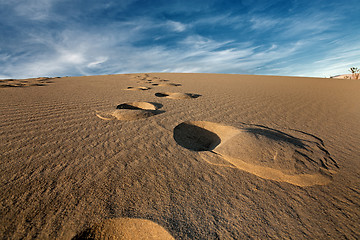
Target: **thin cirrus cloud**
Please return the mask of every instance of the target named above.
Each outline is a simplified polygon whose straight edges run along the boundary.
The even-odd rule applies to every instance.
[[[151,3],[136,0],[118,1],[101,1],[36,0],[30,1],[18,0],[10,1],[0,0],[0,78],[20,78],[44,76],[89,75],[140,72],[198,72],[283,75],[324,77],[343,73],[350,67],[359,65],[360,46],[357,42],[360,26],[360,21],[351,17],[359,11],[349,6],[354,0],[342,2],[315,0],[306,4],[295,1],[274,1],[270,3],[266,1],[227,1],[213,0],[206,3],[196,0],[186,4],[180,1],[167,2],[158,0]]]
[[[167,20],[167,23],[171,30],[172,29],[174,31],[178,32],[182,32],[186,30],[186,25],[179,22],[169,20],[168,22]]]

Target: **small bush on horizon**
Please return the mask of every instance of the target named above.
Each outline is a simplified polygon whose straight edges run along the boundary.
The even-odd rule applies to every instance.
[[[355,79],[359,79],[360,71],[360,69],[356,67],[352,67],[349,69],[350,70],[348,71],[352,73],[352,78]]]

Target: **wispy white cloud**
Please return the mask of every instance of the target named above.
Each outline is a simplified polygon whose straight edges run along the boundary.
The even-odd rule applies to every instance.
[[[87,67],[90,68],[94,68],[101,67],[100,65],[104,63],[108,60],[108,57],[101,56],[99,57],[94,61],[87,64]]]
[[[59,1],[57,0],[33,0],[29,1],[25,0],[15,0],[16,4],[14,8],[16,13],[20,16],[26,17],[27,19],[34,20],[42,20],[46,19],[50,16],[51,8],[56,1]]]
[[[178,32],[182,32],[186,30],[187,26],[186,28],[186,25],[180,22],[168,20],[166,24],[174,31]]]
[[[270,69],[269,74],[279,75],[302,76],[327,77],[348,73],[347,70],[351,67],[355,67],[360,66],[360,60],[358,56],[360,56],[360,44],[356,44],[351,46],[346,46],[345,42],[341,42],[341,41],[334,45],[329,45],[327,52],[313,59],[309,59],[302,57],[304,59],[295,60],[284,62],[280,62],[275,66]],[[306,71],[305,73],[304,68]]]
[[[16,65],[9,65],[5,66],[4,72],[16,72],[16,77],[56,76],[60,75],[97,74],[132,72],[147,71],[152,72],[156,71],[160,72],[164,71],[177,72],[226,72],[237,73],[235,72],[253,73],[256,68],[275,60],[289,56],[292,52],[296,50],[294,47],[290,49],[270,47],[267,51],[257,52],[257,47],[250,44],[240,44],[235,48],[233,41],[217,41],[197,35],[192,35],[179,42],[178,48],[168,48],[161,46],[134,46],[131,38],[125,37],[120,40],[115,36],[126,34],[127,32],[119,32],[114,36],[102,36],[101,33],[93,33],[77,31],[64,31],[60,37],[55,38],[44,35],[34,41],[42,42],[50,51],[41,54],[37,56],[30,56]],[[231,47],[227,46],[232,43]]]
[[[299,16],[289,19],[288,24],[284,25],[285,30],[282,34],[286,37],[300,36],[307,37],[314,36],[319,37],[323,34],[328,30],[331,30],[334,25],[337,21],[339,17],[333,16],[328,16],[327,14],[319,13],[317,14],[312,14],[308,16]]]
[[[250,20],[251,25],[251,29],[252,28],[256,30],[264,30],[271,29],[282,22],[281,19],[276,19],[268,17],[258,16],[252,16]]]
[[[222,13],[220,14],[219,14],[203,17],[196,20],[192,23],[195,26],[205,26],[212,27],[216,26],[218,27],[225,26],[229,27],[233,29],[241,29],[242,27],[246,27],[247,22],[248,20],[248,16],[242,14],[238,15],[233,15],[230,13]]]

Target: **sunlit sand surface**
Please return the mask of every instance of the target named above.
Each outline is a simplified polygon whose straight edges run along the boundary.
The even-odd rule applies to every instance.
[[[0,239],[6,239],[267,239],[356,239],[360,237],[360,80],[354,80],[219,74],[188,74],[143,73],[135,74],[77,77],[0,80],[0,145],[1,153],[0,176]]]

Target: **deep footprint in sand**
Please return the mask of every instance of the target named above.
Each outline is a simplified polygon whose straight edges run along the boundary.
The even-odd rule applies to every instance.
[[[180,124],[174,128],[174,139],[181,146],[190,150],[199,152],[204,160],[210,164],[241,169],[262,178],[278,181],[285,182],[299,186],[325,185],[331,182],[332,176],[338,168],[336,161],[330,155],[326,149],[321,139],[301,131],[291,130],[287,133],[260,125],[240,124],[236,127],[222,125],[217,123],[202,121],[188,121]]]
[[[157,86],[163,87],[172,86],[170,87],[174,87],[183,86],[181,84],[175,83],[170,83],[164,82],[166,83],[158,83]]]
[[[147,80],[146,84],[147,83],[154,83],[151,85],[155,85],[156,83],[156,85],[167,86],[183,86],[180,84],[175,83],[171,83],[167,82],[170,80],[162,79],[154,79],[150,81],[151,80]]]
[[[186,93],[179,93],[163,92],[159,92],[154,94],[156,95],[154,96],[167,98],[174,99],[190,99],[197,98],[201,96],[200,94]]]
[[[134,120],[146,118],[163,113],[165,111],[162,111],[158,110],[162,107],[162,104],[149,102],[134,102],[130,103],[125,103],[121,104],[116,107],[116,110],[105,112],[96,111],[96,116],[104,120]]]
[[[125,89],[123,90],[141,91],[149,90],[152,88],[148,87],[134,87],[130,86]]]
[[[117,218],[105,220],[99,224],[93,226],[81,232],[71,239],[73,240],[88,239],[95,239],[93,240],[102,239],[116,239],[139,240],[158,240],[174,240],[170,233],[164,228],[158,224],[152,221],[144,219],[134,218]]]

